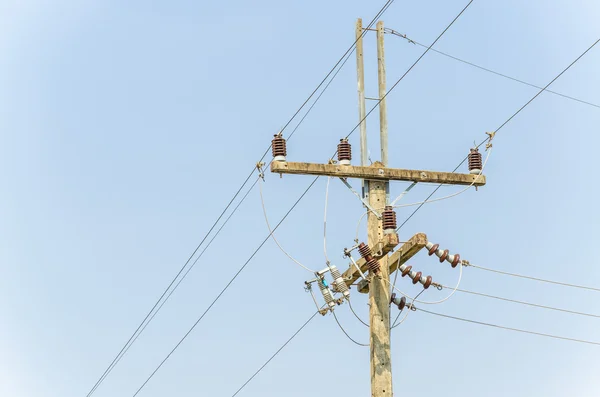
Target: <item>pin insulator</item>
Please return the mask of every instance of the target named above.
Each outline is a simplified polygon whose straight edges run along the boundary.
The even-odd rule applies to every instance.
[[[350,165],[350,162],[352,158],[351,151],[351,146],[347,139],[346,138],[342,138],[339,143],[337,147],[337,150],[338,162],[343,165]]]
[[[360,243],[360,244],[358,247],[359,252],[361,256],[365,259],[368,259],[369,256],[372,256],[372,252],[369,246],[363,243]]]
[[[397,225],[396,220],[396,214],[392,206],[386,206],[382,214],[383,229],[386,230],[395,230]]]
[[[473,174],[480,174],[482,170],[482,156],[480,152],[479,153],[478,148],[472,148],[471,150],[470,148],[470,152],[468,155],[468,168],[470,173]]]
[[[285,156],[287,155],[286,140],[279,134],[275,134],[272,143],[272,153],[275,161],[284,161],[286,160]]]
[[[374,273],[378,273],[380,269],[380,265],[378,261],[374,258],[371,258],[367,263],[370,272]]]

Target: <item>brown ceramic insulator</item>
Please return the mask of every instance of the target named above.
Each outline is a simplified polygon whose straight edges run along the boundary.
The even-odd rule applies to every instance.
[[[287,154],[286,145],[286,141],[281,135],[277,134],[273,136],[275,137],[272,141],[272,151],[273,157],[282,156],[286,156]]]
[[[369,246],[363,243],[361,243],[358,247],[359,252],[360,254],[364,259],[368,261],[372,256],[372,252]]]
[[[406,305],[406,297],[403,296],[401,299],[399,305],[398,303],[398,308],[402,311]]]
[[[342,138],[344,139],[340,139],[340,142],[337,147],[338,151],[337,155],[338,157],[338,161],[346,160],[350,161],[352,159],[351,150],[351,146],[346,138]]]
[[[434,244],[436,245],[433,245],[431,249],[428,251],[428,255],[431,256],[436,252],[439,247],[439,244]]]
[[[440,258],[439,259],[440,263],[444,262],[448,256],[449,254],[449,250],[445,249],[447,250],[444,250]]]
[[[412,281],[413,284],[417,284],[420,280],[422,275],[422,272],[417,272],[415,276]]]
[[[396,229],[396,214],[392,207],[387,205],[382,213],[383,230],[391,229]]]
[[[427,276],[426,281],[423,286],[425,288],[423,289],[427,289],[431,286],[432,282],[432,276]]]
[[[401,276],[404,277],[407,275],[408,275],[412,268],[412,266],[408,266],[402,271]]]
[[[367,264],[370,272],[373,273],[378,273],[380,269],[380,265],[378,261],[376,259],[372,258],[371,260],[367,261]]]
[[[391,295],[390,300],[390,304],[394,303],[394,300],[396,296],[396,294],[394,291]]]
[[[454,268],[460,263],[460,255],[455,253],[454,258],[451,264],[453,269]]]
[[[479,152],[477,148],[472,148],[474,149],[470,149],[470,152],[468,156],[468,167],[469,171],[476,170],[474,169],[481,170],[482,168],[482,156]]]

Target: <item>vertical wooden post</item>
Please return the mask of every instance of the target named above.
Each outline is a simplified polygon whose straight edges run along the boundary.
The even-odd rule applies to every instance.
[[[392,386],[391,359],[390,344],[390,308],[389,273],[388,256],[386,255],[379,260],[380,266],[380,273],[372,276],[369,287],[370,325],[370,348],[371,370],[371,389],[372,397],[393,397]],[[368,217],[368,242],[370,247],[378,247],[383,238],[383,226],[381,221],[370,211]],[[382,181],[370,181],[370,189],[369,202],[372,207],[378,209],[383,207],[386,200],[386,183]]]
[[[364,85],[364,69],[363,46],[363,35],[362,18],[357,19],[355,35],[356,39],[357,80],[360,130],[360,140],[361,166],[367,166],[368,160],[367,135],[366,126],[366,107]],[[364,180],[363,183],[363,197],[368,197],[368,181]]]
[[[387,119],[386,90],[385,54],[384,51],[384,25],[382,21],[377,22],[377,45],[378,67],[378,79],[379,97],[380,101],[379,105],[380,115],[380,131],[381,153],[381,161],[385,167],[389,167],[388,160],[388,130]]]

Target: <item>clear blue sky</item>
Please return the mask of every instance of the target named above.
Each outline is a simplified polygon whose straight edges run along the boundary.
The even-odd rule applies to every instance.
[[[355,18],[371,19],[384,1],[221,2],[11,1],[0,2],[0,267],[0,395],[9,397],[84,397],[194,248],[280,128],[353,40]],[[599,216],[597,181],[600,109],[545,93],[498,133],[486,173],[489,185],[443,202],[428,204],[401,230],[401,240],[420,232],[474,264],[600,287],[597,245]],[[415,312],[391,336],[395,395],[494,396],[597,396],[600,348],[477,326]],[[139,396],[230,396],[315,310],[302,284],[311,275],[292,263],[269,241]],[[537,91],[430,52],[388,98],[391,167],[451,170],[466,154],[473,140],[481,141]],[[594,1],[475,1],[435,48],[538,85],[544,85],[600,36],[598,21],[600,7]],[[267,234],[256,189],[95,396],[131,396]],[[369,395],[369,350],[348,342],[331,317],[317,317],[239,396],[290,396]],[[355,59],[351,59],[288,145],[291,160],[324,162],[357,121]],[[530,330],[599,341],[600,320],[526,307],[458,293],[433,311]],[[463,288],[582,311],[600,313],[599,295],[465,269]],[[322,228],[325,179],[318,181],[276,234],[287,249],[311,268],[323,267]],[[384,16],[385,25],[430,44],[467,1],[397,1]],[[362,207],[338,180],[331,183],[328,222],[328,254],[343,269],[342,248],[351,244]],[[562,93],[600,104],[600,48],[594,49],[551,87]],[[309,183],[311,177],[266,175],[265,198],[272,223],[278,221]],[[423,51],[399,38],[386,36],[388,82],[394,82]],[[421,253],[409,263],[445,284],[454,284],[458,273]],[[365,42],[368,96],[377,95],[375,38],[370,34]],[[339,318],[354,338],[366,343],[369,331],[341,306]],[[368,122],[371,155],[377,160],[377,112]],[[403,201],[423,200],[433,187],[417,186]],[[354,293],[354,306],[364,318],[368,315],[365,296]],[[427,291],[423,299],[440,299],[447,292]],[[398,286],[413,293],[418,290],[403,279]],[[397,218],[404,220],[412,209],[400,209]],[[392,193],[401,193],[406,184],[393,184]],[[444,186],[438,194],[455,192],[457,188]],[[351,138],[358,159],[358,136]]]

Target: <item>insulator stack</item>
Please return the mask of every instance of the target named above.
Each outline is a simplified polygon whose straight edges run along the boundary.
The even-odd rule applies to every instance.
[[[330,310],[333,310],[336,304],[333,295],[331,291],[328,287],[328,285],[325,279],[320,279],[317,283],[326,303],[329,307]]]
[[[422,272],[416,272],[412,270],[412,266],[408,266],[403,264],[397,270],[401,272],[402,277],[409,276],[412,280],[413,284],[421,283],[424,289],[428,289],[431,285],[433,281],[431,276],[423,276]]]
[[[344,139],[340,139],[340,142],[337,147],[337,152],[338,160],[339,164],[344,165],[350,165],[352,156],[351,155],[351,146],[347,139],[343,138]]]
[[[378,261],[372,256],[372,252],[369,246],[363,243],[361,243],[358,248],[361,255],[365,260],[369,268],[369,271],[373,273],[378,273],[380,269],[380,265]]]
[[[390,301],[391,305],[392,303],[394,304],[402,311],[406,305],[406,297],[403,296],[400,298],[397,297],[396,293],[392,293],[391,299]]]
[[[343,294],[344,298],[349,299],[350,295],[350,293],[348,287],[344,281],[342,276],[340,272],[336,266],[331,265],[329,266],[332,277],[334,281],[335,290]]]
[[[392,206],[386,206],[382,214],[382,219],[384,234],[389,234],[394,233],[397,226],[396,218],[396,214]]]
[[[286,144],[286,140],[279,134],[275,134],[272,143],[272,153],[275,161],[285,162],[287,153]]]
[[[471,148],[468,157],[468,167],[470,174],[474,174],[479,175],[482,171],[482,156],[480,152],[479,152],[477,148]]]
[[[444,250],[439,248],[439,244],[434,244],[430,242],[427,242],[426,247],[428,250],[428,255],[431,256],[434,254],[439,258],[440,263],[443,263],[445,261],[449,262],[454,269],[460,262],[461,264],[461,259],[459,254],[450,254],[448,249]]]

